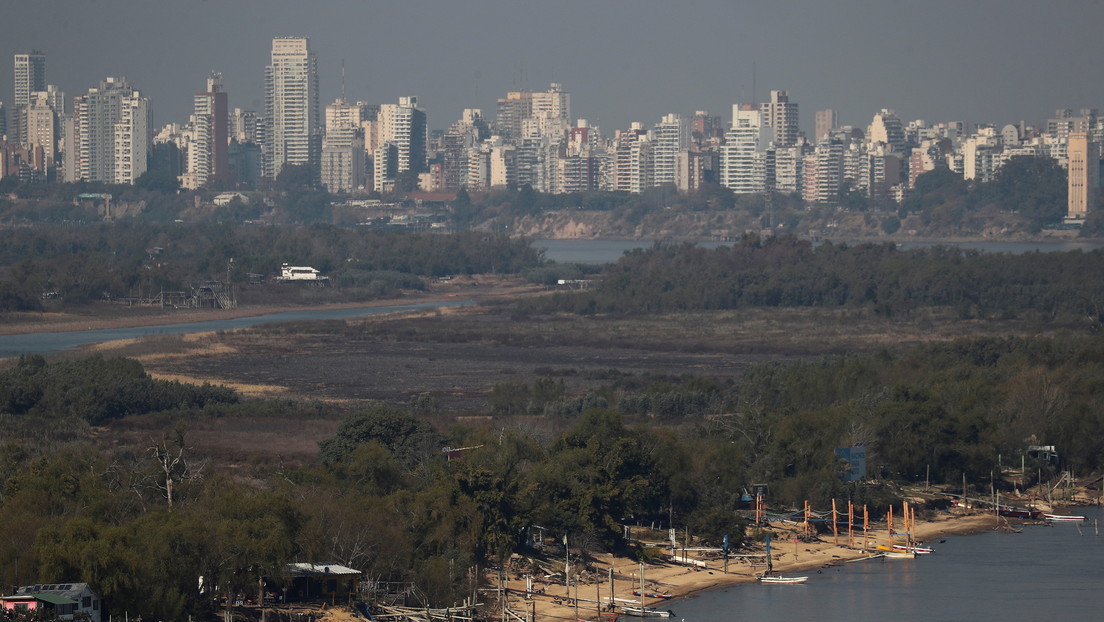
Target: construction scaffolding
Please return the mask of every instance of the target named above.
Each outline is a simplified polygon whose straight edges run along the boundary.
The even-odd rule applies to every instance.
[[[193,287],[190,292],[180,291],[167,291],[163,289],[154,294],[122,297],[118,301],[129,306],[157,306],[163,308],[184,308],[233,309],[237,307],[236,293],[232,285],[218,281],[208,281],[197,287]]]

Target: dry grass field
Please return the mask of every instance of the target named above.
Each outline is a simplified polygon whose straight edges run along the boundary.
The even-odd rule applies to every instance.
[[[184,382],[221,384],[232,388],[245,398],[324,403],[339,409],[319,409],[317,417],[305,422],[300,412],[282,417],[278,408],[259,418],[216,418],[186,422],[191,443],[218,460],[235,465],[278,460],[299,463],[316,455],[317,442],[332,435],[341,421],[340,411],[371,400],[392,403],[432,415],[443,427],[455,421],[491,421],[491,394],[496,385],[551,379],[563,383],[567,396],[581,396],[617,382],[645,383],[671,376],[700,375],[723,382],[736,381],[751,364],[896,348],[913,343],[981,335],[1039,334],[1053,329],[1024,323],[967,321],[941,311],[917,311],[907,318],[888,319],[860,309],[769,308],[674,314],[639,317],[553,315],[519,318],[509,304],[512,295],[534,293],[514,283],[494,283],[478,289],[477,306],[371,316],[356,319],[276,323],[237,331],[156,337],[102,344],[93,348],[100,353],[137,358],[154,377]],[[141,442],[171,427],[169,422],[140,417],[127,419],[111,429],[121,442]],[[568,422],[531,420],[508,424],[542,428],[549,434]],[[465,289],[432,293],[443,298]],[[472,288],[469,283],[449,287]]]

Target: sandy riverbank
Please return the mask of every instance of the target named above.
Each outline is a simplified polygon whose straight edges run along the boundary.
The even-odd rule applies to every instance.
[[[597,578],[597,582],[585,578],[569,590],[562,583],[549,583],[533,580],[534,593],[528,604],[525,599],[526,579],[519,573],[510,574],[510,608],[524,616],[527,610],[534,612],[536,622],[559,620],[597,620],[608,608],[598,604],[608,602],[611,592],[608,572],[613,569],[613,597],[617,599],[639,600],[631,593],[640,586],[640,565],[631,559],[600,555],[587,565],[593,570],[586,575]],[[861,534],[854,534],[854,546],[849,546],[848,534],[842,532],[836,539],[830,534],[820,536],[815,542],[795,541],[795,535],[801,531],[801,523],[784,523],[771,526],[773,568],[783,574],[808,576],[811,582],[826,568],[871,557],[877,544],[885,544],[885,525],[880,525],[880,531],[872,531],[865,551]],[[733,558],[729,560],[727,574],[721,557],[703,558],[704,568],[666,563],[651,563],[644,567],[645,591],[668,595],[669,599],[645,598],[646,607],[677,611],[677,600],[711,589],[756,581],[756,575],[764,570],[762,562],[751,558]],[[935,542],[948,536],[972,534],[999,528],[1001,520],[991,514],[958,515],[944,514],[937,518],[917,523],[912,536],[918,541]],[[745,555],[762,554],[765,550],[739,551]]]

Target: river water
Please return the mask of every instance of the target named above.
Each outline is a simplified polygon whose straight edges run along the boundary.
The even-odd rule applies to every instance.
[[[1104,619],[1104,537],[1095,532],[1103,514],[1099,508],[1075,508],[1070,513],[1088,516],[1086,523],[1057,523],[1052,526],[1024,526],[1022,533],[988,532],[976,535],[948,537],[943,543],[929,543],[937,552],[910,560],[873,559],[799,574],[811,577],[804,585],[773,585],[747,584],[709,592],[670,604],[676,618],[691,622],[791,622],[800,620],[912,622],[1026,620],[1049,622]]]
[[[240,329],[268,323],[307,320],[342,319],[417,309],[471,305],[473,301],[452,300],[446,301],[376,307],[300,310],[231,319],[124,328],[0,336],[0,358],[11,357],[27,354],[43,354],[74,349],[83,345],[161,335],[172,335]]]

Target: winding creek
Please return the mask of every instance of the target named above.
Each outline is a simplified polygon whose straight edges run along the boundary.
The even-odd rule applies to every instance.
[[[344,319],[396,312],[432,308],[464,306],[475,304],[470,300],[449,300],[388,306],[297,310],[230,319],[135,327],[21,334],[0,336],[0,358],[14,357],[26,354],[44,354],[75,349],[87,345],[112,341],[160,335],[173,335],[241,329],[276,322],[335,319]]]

